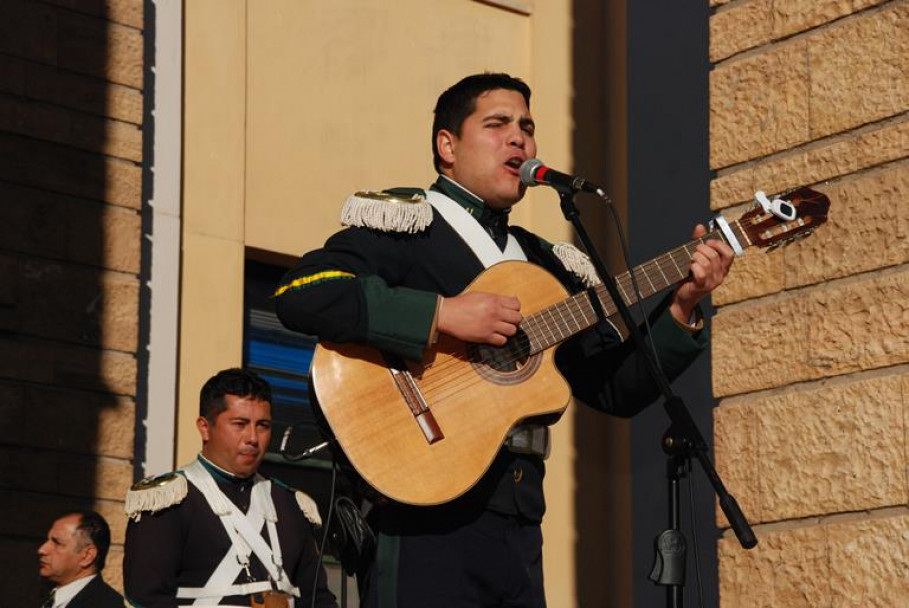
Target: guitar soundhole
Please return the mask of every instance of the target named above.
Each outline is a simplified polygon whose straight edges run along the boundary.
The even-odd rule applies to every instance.
[[[542,354],[531,354],[530,341],[524,332],[520,331],[504,345],[500,347],[484,344],[469,344],[468,353],[473,367],[481,377],[498,384],[513,384],[521,382],[533,375],[540,366]]]

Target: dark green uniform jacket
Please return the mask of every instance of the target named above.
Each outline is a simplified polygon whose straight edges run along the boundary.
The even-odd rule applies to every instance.
[[[351,227],[333,235],[321,249],[306,254],[284,278],[276,293],[276,306],[279,317],[286,327],[330,341],[364,343],[407,358],[420,360],[432,330],[438,295],[449,297],[461,293],[484,269],[478,258],[440,214],[434,211],[432,223],[423,230],[412,234]],[[603,332],[587,330],[558,347],[556,362],[577,397],[591,407],[613,415],[628,417],[644,408],[659,395],[632,343],[622,343],[614,329],[608,325]],[[542,487],[544,464],[539,457],[512,453],[503,449],[477,486],[450,505],[428,509],[451,517],[431,517],[434,522],[473,517],[484,508],[538,522],[545,511]],[[492,211],[455,184],[441,177],[433,187],[464,206],[499,243],[508,229],[519,241],[529,261],[546,269],[573,293],[584,289],[579,278],[566,270],[548,243],[525,230],[507,225],[507,212]],[[688,332],[672,319],[665,302],[653,312],[651,324],[662,367],[670,378],[677,377],[706,345],[706,332]]]

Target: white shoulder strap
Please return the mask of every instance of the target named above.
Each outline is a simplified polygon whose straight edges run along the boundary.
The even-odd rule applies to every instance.
[[[271,482],[259,476],[253,488],[249,510],[245,515],[224,495],[210,474],[200,462],[197,460],[183,468],[187,478],[203,494],[213,511],[218,516],[232,542],[233,551],[228,551],[203,588],[179,588],[177,597],[195,599],[194,605],[210,604],[214,598],[216,604],[224,596],[249,594],[249,588],[260,586],[264,583],[235,584],[236,580],[244,568],[248,566],[250,553],[255,553],[278,588],[290,595],[299,597],[299,590],[291,584],[283,566],[279,539],[276,528],[277,517],[270,491]],[[267,526],[271,548],[265,541],[259,532],[263,525]],[[271,583],[265,581],[266,588],[271,588]]]
[[[526,261],[527,259],[520,245],[513,235],[509,233],[506,247],[504,252],[500,250],[497,244],[476,219],[460,205],[440,192],[428,190],[426,195],[429,202],[453,228],[471,249],[485,268],[506,260],[515,260]]]

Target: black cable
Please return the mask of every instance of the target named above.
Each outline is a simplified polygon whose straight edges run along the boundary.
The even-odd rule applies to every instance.
[[[606,207],[610,211],[619,241],[624,263],[628,269],[632,287],[637,300],[636,304],[646,329],[646,341],[654,356],[655,363],[661,374],[664,373],[659,358],[657,350],[652,338],[652,332],[648,316],[644,308],[643,301],[643,297],[635,277],[634,268],[630,265],[628,248],[622,228],[616,211],[614,205],[609,197],[604,194],[600,196],[606,203]],[[625,328],[629,331],[633,331],[632,328]]]
[[[652,338],[652,332],[647,314],[643,306],[643,297],[636,280],[634,270],[629,261],[629,255],[626,240],[614,206],[608,196],[600,195],[607,202],[606,207],[610,210],[619,239],[620,247],[625,265],[628,269],[632,287],[637,299],[636,303],[646,329],[646,341],[654,356],[654,361],[659,371],[663,373],[656,346]],[[690,460],[685,460],[688,467],[690,514],[694,548],[695,570],[699,606],[704,607],[704,595],[699,552],[698,531],[695,516],[695,503],[693,483],[693,477],[690,465]]]
[[[333,457],[331,466],[332,474],[329,507],[323,528],[323,534],[319,549],[319,563],[314,575],[311,603],[311,608],[315,608],[319,574],[324,569],[324,553],[333,514],[333,510],[335,498],[337,471],[337,464]]]

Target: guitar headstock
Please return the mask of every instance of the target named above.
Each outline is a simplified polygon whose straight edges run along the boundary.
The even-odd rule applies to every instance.
[[[818,227],[826,222],[830,201],[826,195],[806,187],[802,187],[783,194],[777,197],[792,206],[795,212],[795,219],[785,219],[759,206],[744,214],[737,223],[739,228],[746,236],[749,245],[774,248],[808,236]]]

